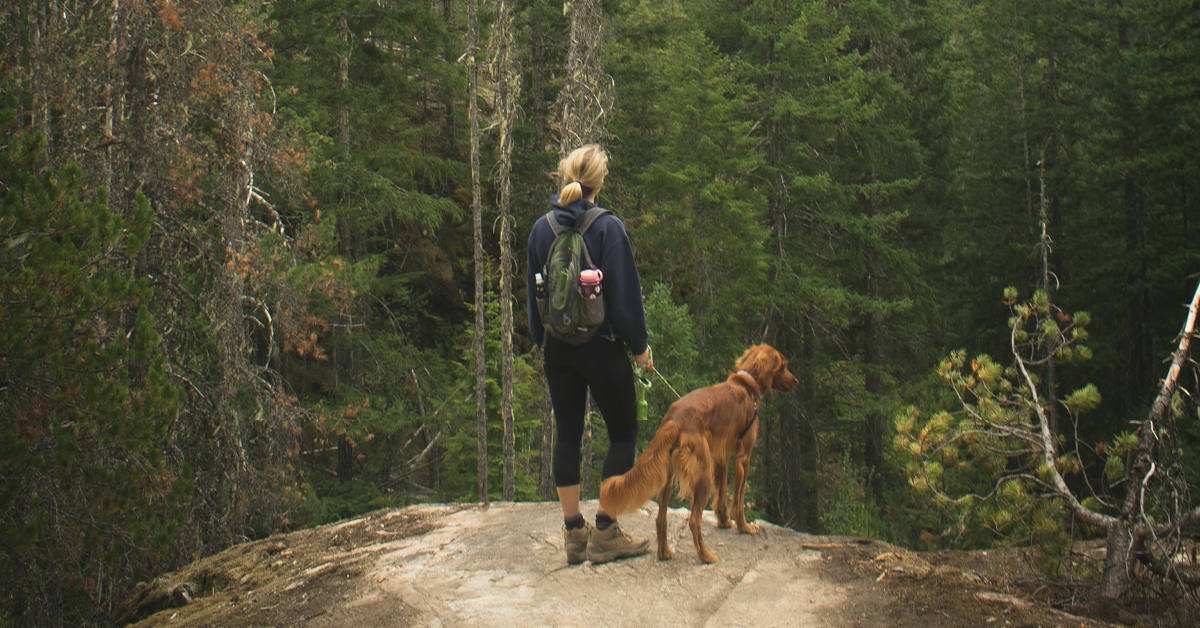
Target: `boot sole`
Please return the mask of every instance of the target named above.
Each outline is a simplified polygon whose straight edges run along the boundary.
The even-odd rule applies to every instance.
[[[588,552],[588,559],[594,564],[600,564],[624,558],[640,556],[649,552],[649,540],[641,548],[631,549],[610,550],[598,553]]]

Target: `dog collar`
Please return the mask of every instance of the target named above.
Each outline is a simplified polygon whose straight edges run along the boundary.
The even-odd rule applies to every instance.
[[[754,425],[758,418],[758,400],[754,400],[754,414],[750,421],[738,436],[738,441],[740,442]],[[744,370],[740,370],[736,373],[747,376],[760,390],[759,399],[761,399],[763,395],[761,387],[750,373]]]
[[[761,399],[764,392],[761,387],[753,376],[748,372],[744,370],[740,370],[736,372],[749,378],[755,385],[759,390],[759,398]]]

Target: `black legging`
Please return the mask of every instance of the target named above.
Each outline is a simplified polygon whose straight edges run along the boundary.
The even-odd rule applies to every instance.
[[[545,372],[555,415],[557,432],[553,458],[553,471],[556,487],[567,487],[580,484],[581,442],[584,429],[588,387],[607,427],[610,445],[602,471],[602,479],[627,472],[633,466],[638,429],[633,374],[624,343],[597,336],[584,345],[572,345],[548,337],[545,348]]]

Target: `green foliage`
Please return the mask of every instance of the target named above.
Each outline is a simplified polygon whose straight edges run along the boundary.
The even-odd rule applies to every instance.
[[[688,305],[698,324],[698,338],[707,349],[701,358],[707,370],[720,372],[727,356],[743,348],[737,340],[745,323],[737,312],[759,310],[766,263],[762,246],[765,234],[757,222],[758,205],[756,192],[745,183],[745,174],[761,161],[746,133],[752,125],[738,115],[747,98],[738,83],[733,63],[718,52],[699,28],[685,26],[676,8],[639,3],[623,18],[618,28],[634,37],[613,42],[614,77],[637,76],[659,87],[639,97],[649,98],[634,109],[617,111],[613,124],[622,140],[614,146],[614,154],[644,154],[648,161],[632,172],[614,164],[614,180],[622,185],[615,194],[635,200],[641,211],[628,220],[637,245],[644,283],[664,282]],[[622,99],[622,82],[618,82],[618,100]]]
[[[1088,384],[1087,386],[1074,392],[1065,398],[1063,402],[1072,413],[1079,414],[1086,413],[1098,407],[1101,402],[1100,394],[1093,384]]]
[[[932,412],[927,418],[918,408],[910,408],[896,418],[895,451],[904,462],[909,484],[922,500],[950,514],[952,523],[942,531],[942,536],[969,540],[967,532],[970,520],[981,521],[997,542],[1010,543],[1036,542],[1041,549],[1040,559],[1043,568],[1056,572],[1060,553],[1071,540],[1062,528],[1063,502],[1056,479],[1081,473],[1084,469],[1078,450],[1059,453],[1057,441],[1051,441],[1053,465],[1046,462],[1046,446],[1040,433],[1051,428],[1043,410],[1040,414],[1034,395],[1046,396],[1037,378],[1024,376],[1040,356],[1059,353],[1066,347],[1078,347],[1079,334],[1072,334],[1087,317],[1060,317],[1040,290],[1024,304],[1012,301],[1013,291],[1004,293],[1013,312],[1010,322],[1017,368],[1006,369],[984,353],[968,361],[966,351],[956,351],[941,362],[935,372],[955,390],[957,410]],[[1095,386],[1088,385],[1069,396],[1063,403],[1074,416],[1095,409],[1101,399]],[[1060,328],[1055,319],[1069,321],[1067,328]]]
[[[672,299],[670,287],[656,281],[645,301],[645,309],[650,345],[653,351],[656,367],[660,374],[650,376],[652,386],[647,395],[650,411],[651,424],[641,426],[640,439],[646,442],[652,437],[660,419],[677,398],[664,382],[668,382],[678,393],[683,394],[700,387],[717,383],[714,377],[706,381],[699,369],[699,352],[696,340],[696,325],[687,305],[676,305]],[[729,367],[735,356],[730,356]]]
[[[865,474],[864,469],[853,458],[848,451],[844,451],[840,459],[824,476],[829,479],[829,491],[823,494],[820,523],[828,534],[864,537],[874,539],[889,539],[891,528],[881,515],[879,508],[870,494],[870,488],[864,480]]]
[[[450,500],[470,501],[478,498],[475,458],[477,438],[475,383],[475,355],[472,341],[474,329],[472,322],[463,323],[456,345],[460,351],[460,358],[454,368],[454,386],[445,390],[440,402],[448,415],[445,420],[447,433],[446,455],[456,463],[443,469],[441,495]],[[516,501],[538,501],[543,388],[539,365],[535,364],[531,353],[515,357],[513,374],[514,444],[514,486]],[[487,291],[485,298],[487,339],[485,349],[487,357],[487,376],[488,486],[490,499],[500,499],[502,494],[503,458],[500,435],[504,432],[500,414],[501,394],[499,305],[494,294]]]
[[[98,578],[109,580],[152,568],[170,549],[182,522],[182,506],[190,494],[188,473],[174,474],[166,467],[163,454],[180,395],[169,379],[147,304],[155,297],[147,281],[136,277],[123,261],[143,247],[155,218],[141,195],[126,213],[108,207],[103,188],[92,199],[80,194],[78,168],[70,166],[38,176],[37,163],[45,141],[37,133],[18,137],[0,154],[0,181],[7,183],[0,204],[0,311],[0,351],[5,363],[0,397],[0,471],[0,545],[4,546],[1,609],[34,624],[43,613],[25,606],[26,599],[61,599],[63,616],[73,623],[88,623],[101,611],[93,605]]]

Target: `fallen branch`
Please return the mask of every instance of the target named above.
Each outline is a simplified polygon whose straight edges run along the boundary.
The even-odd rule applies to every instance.
[[[429,443],[423,451],[407,463],[407,467],[409,471],[413,471],[420,462],[422,460],[427,456],[432,449],[434,444],[442,437],[442,433],[440,430]]]

